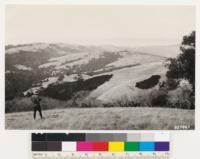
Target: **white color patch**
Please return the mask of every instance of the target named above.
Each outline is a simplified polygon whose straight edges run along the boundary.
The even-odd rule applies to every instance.
[[[75,152],[76,150],[76,142],[62,142],[62,151]]]
[[[154,139],[156,141],[170,141],[170,137],[169,133],[156,133]]]

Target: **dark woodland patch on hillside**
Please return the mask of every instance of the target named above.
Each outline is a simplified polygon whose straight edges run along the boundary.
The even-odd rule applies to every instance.
[[[151,77],[142,81],[138,82],[137,82],[135,86],[141,89],[148,89],[153,87],[158,84],[159,80],[161,77],[160,75],[152,75]]]
[[[10,50],[9,49],[21,47],[26,46],[31,46],[35,44],[24,44],[22,45],[9,45],[5,46],[6,54],[5,59],[6,57],[6,70],[13,70],[14,65],[18,64],[23,65],[30,66],[28,67],[36,68],[40,65],[45,63],[48,62],[49,59],[55,57],[59,57],[63,55],[59,52],[69,53],[73,53],[80,52],[84,47],[75,48],[73,47],[61,47],[55,44],[49,44],[49,46],[45,48],[41,49],[38,48],[37,51],[33,50],[35,51],[29,50],[31,51],[19,50],[15,52],[17,53],[10,54],[6,53]]]
[[[12,54],[6,54],[5,60],[6,64],[6,70],[13,70],[14,65],[20,64],[21,65],[25,65],[29,67],[36,68],[40,65],[48,61],[49,58],[53,57],[57,57],[58,55],[52,52],[34,52],[20,51],[20,53]]]
[[[74,82],[66,82],[62,84],[54,85],[49,85],[49,87],[41,91],[41,95],[51,97],[57,99],[64,100],[68,100],[72,98],[74,94],[80,91],[90,91],[95,89],[99,86],[106,82],[106,81],[110,80],[110,78],[114,75],[101,75],[103,76],[99,76],[86,80],[81,80]]]
[[[22,92],[23,92],[30,88],[35,83],[37,83],[43,79],[48,78],[51,72],[49,71],[51,70],[46,70],[36,69],[31,71],[19,70],[16,69],[16,70],[10,73],[6,74],[5,75],[5,90],[6,100],[10,100],[16,97],[21,96],[22,96]]]

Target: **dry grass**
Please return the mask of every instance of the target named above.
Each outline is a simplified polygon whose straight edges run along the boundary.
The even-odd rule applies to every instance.
[[[194,129],[194,110],[168,109],[170,108],[141,108],[87,108],[59,109],[47,110],[43,112],[45,119],[40,120],[38,115],[37,120],[33,120],[32,112],[26,112],[14,113],[6,114],[6,129],[48,129],[79,130],[115,130],[164,130],[175,129],[176,126],[189,126],[188,130],[189,129]]]
[[[32,102],[30,97],[18,97],[11,100],[6,101],[6,113],[17,112],[27,111],[31,111],[33,109],[34,105]],[[42,97],[41,105],[43,109],[44,110],[49,109],[62,108],[66,108],[68,106],[65,101],[57,100],[52,98],[46,97]]]

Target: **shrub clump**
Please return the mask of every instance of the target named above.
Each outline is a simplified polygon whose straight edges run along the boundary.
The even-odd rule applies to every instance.
[[[15,112],[32,111],[34,106],[33,103],[32,103],[30,98],[26,97],[19,97],[15,98],[11,100],[7,100],[5,106],[5,112],[8,113]],[[43,110],[59,108],[66,108],[67,106],[66,102],[50,98],[46,97],[42,97],[41,105]]]
[[[159,83],[159,79],[162,77],[159,75],[152,75],[151,77],[142,81],[138,82],[137,82],[135,86],[141,89],[147,89],[151,88],[155,86]]]
[[[192,94],[193,91],[192,86],[187,80],[182,80],[179,85],[175,90],[169,91],[168,96],[168,100],[169,104],[171,107],[187,109],[194,109],[194,96]]]

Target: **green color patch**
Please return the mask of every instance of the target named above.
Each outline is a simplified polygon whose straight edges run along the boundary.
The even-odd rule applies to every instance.
[[[125,148],[124,147],[125,151],[139,151],[139,142],[125,142],[125,146],[124,144]]]

